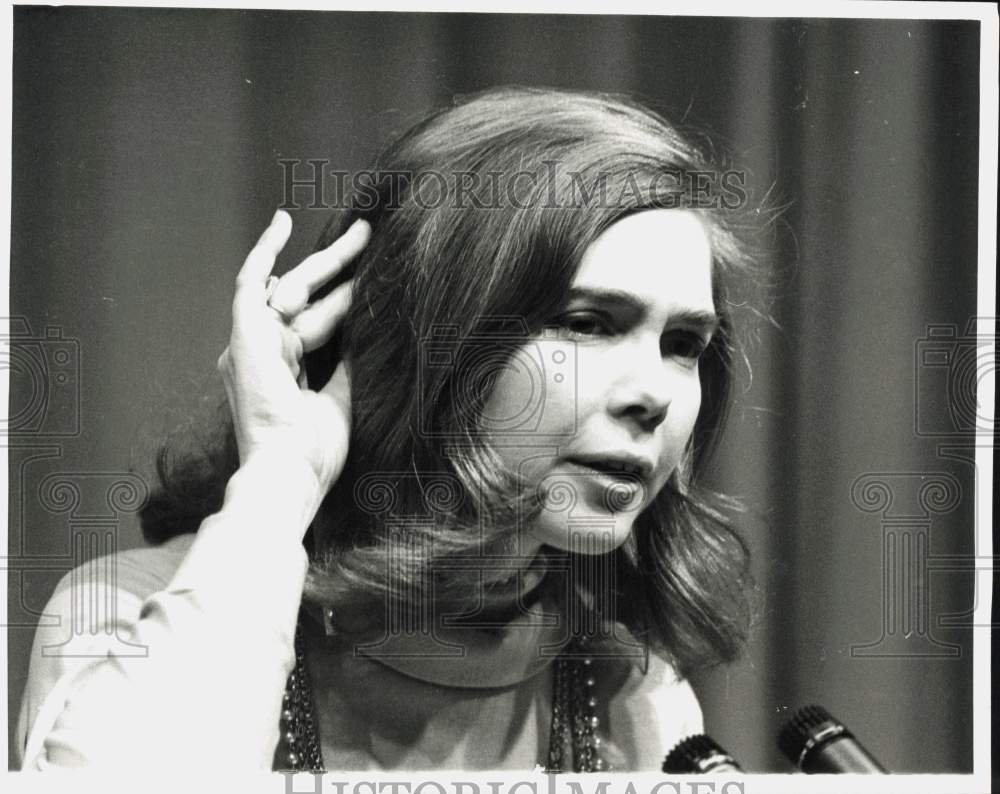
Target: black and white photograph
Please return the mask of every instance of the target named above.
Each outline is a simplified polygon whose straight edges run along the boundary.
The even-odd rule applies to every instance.
[[[993,491],[995,444],[998,13],[993,3],[825,3],[812,6],[408,5],[266,7],[10,5],[6,46],[9,265],[0,350],[7,408],[0,433],[6,461],[5,608],[7,781],[17,787],[34,772],[77,770],[145,776],[265,773],[270,783],[336,794],[381,794],[380,780],[397,780],[392,794],[703,794],[784,791],[992,791]]]

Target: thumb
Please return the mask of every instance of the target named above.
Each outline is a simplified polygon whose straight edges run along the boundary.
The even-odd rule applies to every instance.
[[[342,360],[338,365],[333,374],[325,385],[321,388],[321,393],[332,398],[345,407],[349,407],[351,403],[351,390],[349,369],[346,360]]]

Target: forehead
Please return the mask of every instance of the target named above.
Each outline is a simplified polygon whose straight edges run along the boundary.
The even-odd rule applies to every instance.
[[[712,255],[708,234],[698,215],[688,210],[656,209],[627,216],[607,229],[586,249],[572,287],[613,289],[632,293],[653,305],[668,311],[679,308],[709,311],[713,309],[711,274]]]

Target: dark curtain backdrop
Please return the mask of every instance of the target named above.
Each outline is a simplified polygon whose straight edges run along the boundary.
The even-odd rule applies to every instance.
[[[549,16],[61,9],[15,8],[11,312],[23,355],[12,357],[10,461],[9,709],[15,723],[34,626],[58,577],[87,556],[142,544],[134,514],[148,480],[152,445],[166,429],[199,409],[198,394],[220,395],[213,366],[227,339],[231,281],[246,251],[282,199],[281,158],[323,159],[348,172],[363,168],[386,137],[456,95],[507,82],[628,92],[674,118],[701,126],[748,171],[757,196],[787,207],[774,228],[775,327],[764,327],[751,357],[753,384],[743,386],[713,479],[750,505],[744,532],[752,548],[761,607],[754,638],[743,661],[697,677],[709,731],[753,771],[788,770],[773,744],[778,725],[792,709],[815,700],[837,714],[892,770],[911,772],[972,770],[972,648],[974,487],[972,409],[949,390],[969,385],[954,364],[975,347],[966,332],[976,310],[979,27],[977,22]],[[302,208],[283,267],[310,250],[327,213]]]

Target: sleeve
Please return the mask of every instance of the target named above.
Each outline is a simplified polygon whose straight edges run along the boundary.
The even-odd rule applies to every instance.
[[[652,652],[649,657],[648,670],[644,673],[637,667],[633,667],[624,686],[612,697],[608,707],[609,749],[609,761],[618,771],[660,771],[664,757],[682,738],[703,732],[703,715],[698,699],[689,682],[680,677],[671,663]]]
[[[45,612],[65,626],[71,618],[90,628],[89,635],[65,653],[66,629],[47,625],[36,632],[26,692],[20,718],[22,770],[75,767],[152,769],[156,768],[270,770],[277,740],[284,683],[294,664],[294,631],[308,560],[300,540],[322,497],[314,476],[304,462],[256,459],[247,463],[229,481],[222,510],[204,521],[168,585],[143,599],[120,588],[113,592],[119,607],[108,616],[88,614],[88,605],[75,587],[58,587]]]

